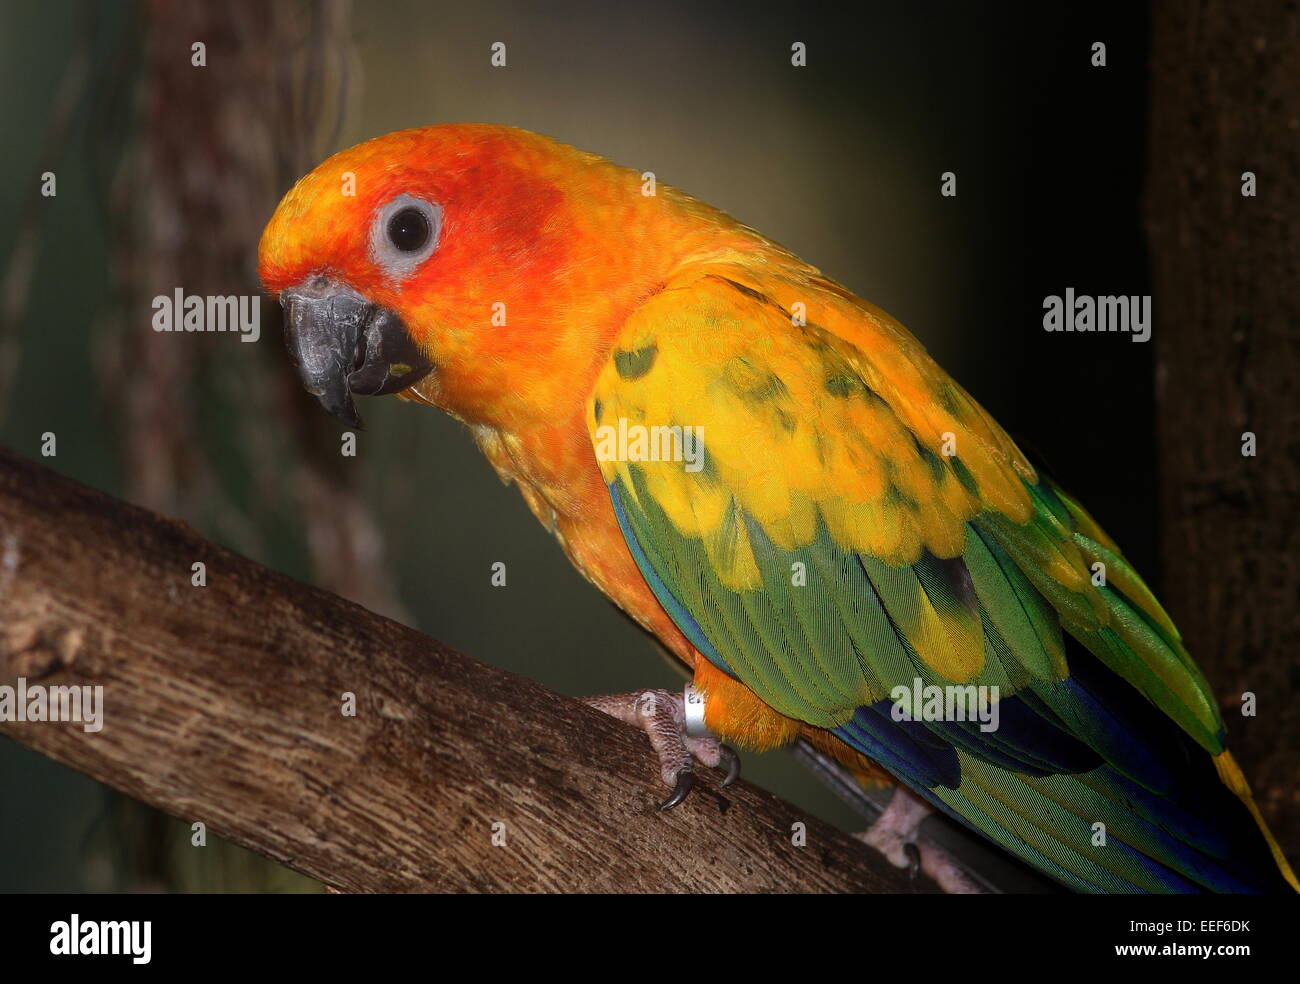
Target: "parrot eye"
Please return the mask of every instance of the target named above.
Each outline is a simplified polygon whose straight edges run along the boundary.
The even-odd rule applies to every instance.
[[[381,206],[375,214],[370,234],[370,257],[395,281],[411,275],[426,258],[437,248],[441,229],[442,210],[440,206],[408,194],[401,194]]]
[[[404,252],[414,252],[420,250],[428,241],[431,231],[428,220],[420,210],[412,207],[407,207],[396,213],[388,222],[387,233],[390,242],[398,249]]]

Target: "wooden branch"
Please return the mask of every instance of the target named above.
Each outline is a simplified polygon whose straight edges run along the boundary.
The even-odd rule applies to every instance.
[[[684,805],[664,815],[655,809],[664,792],[646,739],[634,730],[516,675],[476,662],[392,621],[206,542],[185,526],[109,497],[0,449],[0,685],[103,685],[103,730],[89,733],[78,723],[0,722],[0,732],[123,792],[345,891],[909,891],[905,876],[840,831],[743,782],[723,792],[707,776]],[[806,824],[807,846],[792,845],[792,824]],[[344,692],[356,694],[356,716],[342,714]],[[206,565],[206,587],[192,584],[195,563]]]

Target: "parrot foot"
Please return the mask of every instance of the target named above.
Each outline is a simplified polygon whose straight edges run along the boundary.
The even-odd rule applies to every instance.
[[[982,894],[984,890],[977,884],[949,852],[931,842],[922,846],[918,841],[919,828],[923,820],[934,811],[929,804],[906,788],[899,786],[895,790],[886,809],[869,829],[853,836],[878,850],[896,867],[909,869],[912,878],[924,871],[944,892],[952,894]]]
[[[731,785],[739,777],[740,761],[735,751],[713,736],[694,736],[687,733],[684,695],[660,689],[650,689],[630,693],[579,698],[586,704],[645,732],[659,758],[663,782],[674,790],[658,809],[667,811],[681,803],[694,787],[696,759],[707,768],[715,768],[725,764],[727,772],[721,787]]]

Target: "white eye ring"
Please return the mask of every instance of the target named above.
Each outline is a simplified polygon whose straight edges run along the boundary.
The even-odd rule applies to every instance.
[[[436,249],[440,239],[442,223],[442,208],[437,204],[403,193],[388,201],[376,211],[372,224],[369,241],[370,258],[394,280],[400,280],[410,276]],[[421,220],[426,234],[423,242],[418,242]],[[394,221],[403,218],[410,220],[393,227]],[[407,216],[407,211],[419,214]]]

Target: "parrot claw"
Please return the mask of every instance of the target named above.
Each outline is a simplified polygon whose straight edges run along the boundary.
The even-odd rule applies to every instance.
[[[921,850],[915,842],[908,842],[903,845],[903,850],[909,860],[908,869],[909,879],[914,881],[919,877],[922,867],[922,863]]]
[[[730,746],[723,744],[719,747],[722,759],[727,765],[727,774],[720,785],[721,789],[731,785],[739,778],[741,770],[741,764],[739,756]]]
[[[659,807],[661,811],[671,810],[685,800],[696,784],[695,761],[712,769],[724,764],[727,772],[720,786],[725,787],[735,782],[741,772],[739,755],[715,737],[688,735],[686,728],[684,699],[682,694],[661,690],[645,690],[631,693],[582,698],[582,702],[646,732],[659,759],[664,783],[673,791]]]
[[[674,790],[670,795],[659,807],[660,812],[669,810],[680,804],[687,796],[694,787],[695,779],[693,767],[686,767],[678,772]]]

